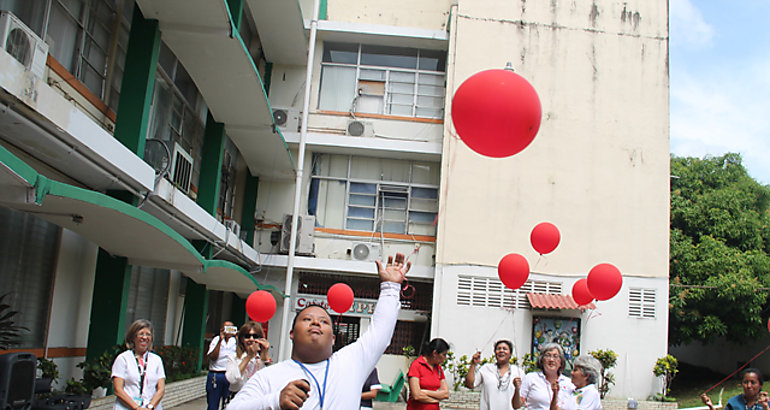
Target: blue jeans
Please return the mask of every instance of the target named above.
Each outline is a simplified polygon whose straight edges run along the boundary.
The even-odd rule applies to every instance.
[[[218,410],[224,407],[224,402],[229,396],[229,383],[226,378],[224,372],[220,373],[209,371],[206,383],[206,387],[208,410]]]

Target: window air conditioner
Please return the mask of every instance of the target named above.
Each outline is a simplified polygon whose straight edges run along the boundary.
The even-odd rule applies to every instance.
[[[380,243],[370,242],[353,242],[350,255],[352,260],[363,261],[374,261],[380,259],[381,247]]]
[[[350,120],[347,125],[346,131],[346,135],[350,136],[359,137],[373,137],[374,133],[373,126],[371,122],[356,120]]]
[[[295,254],[304,255],[312,255],[314,252],[314,242],[315,216],[309,216],[306,215],[298,217],[297,238],[295,249]],[[283,222],[281,230],[281,236],[278,250],[282,253],[289,253],[292,216],[290,213],[283,216]]]
[[[235,237],[240,237],[241,229],[240,225],[234,220],[232,219],[226,219],[224,222],[225,227],[231,231],[232,235],[237,236]]]
[[[0,15],[0,45],[5,51],[16,59],[27,69],[37,76],[42,77],[45,69],[48,51],[48,45],[41,39],[17,17],[9,11],[2,11]]]
[[[275,125],[283,132],[299,132],[301,124],[301,116],[299,110],[295,108],[287,108],[273,107],[272,113]]]
[[[186,194],[189,194],[193,168],[193,157],[179,144],[174,142],[174,148],[172,154],[172,162],[170,175],[172,183],[179,189]]]

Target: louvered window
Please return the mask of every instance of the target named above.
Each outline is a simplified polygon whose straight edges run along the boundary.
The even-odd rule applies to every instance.
[[[555,282],[529,280],[520,288],[514,291],[504,286],[498,278],[463,275],[459,275],[458,279],[457,300],[457,306],[470,306],[500,308],[511,308],[530,309],[531,307],[525,295],[530,292],[560,294],[562,289],[561,283]]]
[[[154,344],[159,345],[164,344],[165,326],[167,308],[170,274],[168,270],[151,268],[133,265],[127,305],[127,326],[134,321],[140,319],[146,319],[152,322],[154,330]]]
[[[654,289],[631,288],[629,291],[629,308],[628,313],[630,317],[655,319],[655,301],[656,297]]]

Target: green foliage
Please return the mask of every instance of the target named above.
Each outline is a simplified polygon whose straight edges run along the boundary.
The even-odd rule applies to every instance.
[[[770,187],[761,185],[748,175],[738,154],[727,154],[720,157],[708,157],[704,159],[671,157],[671,205],[670,268],[671,287],[669,303],[670,315],[669,341],[675,345],[696,340],[708,343],[721,336],[730,341],[739,343],[754,339],[765,331],[761,313],[768,300],[768,292],[756,289],[770,287],[770,257],[767,252],[770,246]]]
[[[59,372],[57,364],[52,360],[47,359],[43,357],[37,357],[37,368],[41,371],[42,375],[41,378],[50,379],[54,384],[59,377]]]
[[[408,345],[402,348],[402,354],[410,361],[417,356],[416,350],[412,345]]]
[[[114,345],[113,347],[105,351],[97,357],[77,364],[77,367],[83,369],[83,374],[82,383],[84,387],[89,393],[99,387],[103,387],[108,388],[111,384],[111,371],[113,363],[117,355],[124,351],[125,347],[121,345]]]
[[[166,383],[174,381],[181,380],[197,376],[199,372],[197,361],[199,354],[199,349],[187,346],[182,347],[170,345],[155,348],[154,352],[160,356],[163,362],[166,375]]]
[[[603,400],[611,386],[615,384],[614,374],[610,373],[610,369],[617,364],[617,355],[612,349],[603,350],[598,350],[592,351],[588,353],[598,360],[603,365],[602,378],[599,388],[600,396]]]
[[[85,395],[90,394],[91,390],[87,388],[84,382],[75,380],[74,378],[71,378],[66,381],[66,385],[65,392],[78,395]]]
[[[6,350],[11,348],[11,347],[19,344],[19,337],[22,332],[29,332],[29,329],[25,327],[17,325],[13,318],[20,313],[12,309],[11,303],[6,301],[6,299],[10,294],[10,292],[0,296],[0,350]]]
[[[673,356],[669,354],[656,360],[653,372],[655,376],[664,378],[664,383],[663,390],[660,401],[664,401],[670,391],[670,387],[673,380],[678,372],[678,360]]]
[[[447,353],[446,368],[453,376],[454,381],[453,388],[456,392],[458,390],[468,372],[470,365],[470,359],[467,355],[463,355],[458,358],[455,357],[454,352],[448,351]]]
[[[538,370],[537,367],[536,360],[532,354],[528,353],[522,357],[521,369],[522,368],[525,373],[528,373],[533,372]]]

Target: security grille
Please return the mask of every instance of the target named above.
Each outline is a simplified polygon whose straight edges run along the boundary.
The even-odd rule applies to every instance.
[[[520,288],[514,291],[504,286],[498,278],[463,275],[459,275],[456,304],[460,306],[474,306],[478,307],[531,309],[526,294],[532,292],[543,293],[560,294],[562,290],[562,283],[554,282],[529,280]]]
[[[629,291],[629,305],[628,311],[629,317],[643,318],[650,319],[655,319],[655,301],[656,297],[654,289],[631,288]]]

